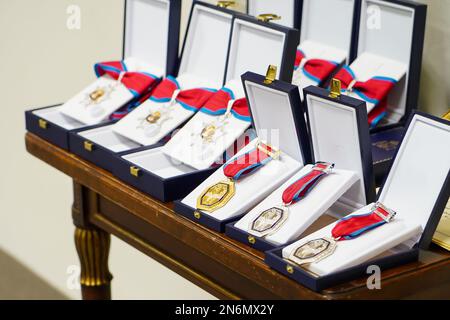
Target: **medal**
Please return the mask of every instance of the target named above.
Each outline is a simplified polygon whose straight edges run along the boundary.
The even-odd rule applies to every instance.
[[[225,180],[217,183],[209,187],[201,193],[197,200],[197,209],[209,212],[213,212],[226,205],[233,197],[235,193],[235,183],[241,178],[253,173],[269,162],[273,159],[278,159],[280,152],[275,150],[271,147],[259,142],[258,141],[256,148],[238,157],[223,167],[224,175],[228,178]]]
[[[290,206],[298,202],[305,197],[317,184],[322,177],[330,173],[334,167],[334,164],[323,162],[317,162],[312,168],[309,173],[301,177],[284,190],[282,197],[283,204],[280,206],[270,208],[262,212],[250,223],[248,232],[253,235],[260,237],[263,237],[274,233],[285,223],[288,218]]]
[[[216,141],[221,137],[226,134],[226,127],[229,121],[230,116],[232,115],[243,121],[251,122],[246,98],[235,99],[232,91],[228,88],[224,87],[212,96],[199,111],[216,117],[217,118],[209,122],[204,122],[202,125],[194,127],[191,132],[191,146],[200,145],[204,148]]]
[[[395,216],[396,212],[386,207],[378,201],[368,214],[350,215],[339,220],[332,230],[332,237],[327,237],[311,240],[299,246],[292,251],[288,259],[298,265],[303,265],[318,262],[333,254],[337,246],[339,241],[350,240],[358,237],[366,232],[372,230],[392,221]]]
[[[134,97],[138,97],[146,92],[155,84],[157,77],[151,74],[142,72],[129,72],[124,62],[120,61],[114,61],[112,62],[95,63],[94,69],[97,77],[107,75],[116,81],[108,85],[98,87],[86,94],[81,103],[86,108],[88,108],[92,116],[96,117],[101,115],[105,110],[101,107],[102,102],[108,100],[119,85],[123,85],[131,92]]]
[[[86,93],[84,99],[81,101],[85,108],[89,108],[93,116],[96,116],[103,109],[97,106],[103,102],[103,101],[108,100],[115,89],[120,82],[115,82],[117,83],[111,84],[106,86],[98,87],[91,92]]]
[[[169,101],[163,104],[163,106],[156,110],[151,112],[145,117],[140,119],[139,126],[138,124],[137,129],[144,129],[146,137],[151,137],[155,135],[159,132],[161,128],[163,123],[171,118],[171,114],[173,110],[173,108],[176,103],[176,99],[181,90],[178,89],[173,92],[172,96]]]
[[[210,97],[214,94],[214,90],[199,88],[195,89],[181,90],[179,85],[175,78],[168,76],[155,89],[149,100],[162,104],[157,109],[152,111],[144,117],[138,119],[138,124],[137,129],[143,129],[147,137],[152,137],[159,133],[164,122],[172,119],[174,110],[177,104],[188,110],[196,112],[201,108]]]

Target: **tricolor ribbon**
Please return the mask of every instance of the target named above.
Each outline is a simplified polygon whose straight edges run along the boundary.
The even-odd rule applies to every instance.
[[[307,59],[304,53],[298,48],[296,55],[294,70],[301,68],[301,70],[306,77],[314,81],[318,84],[320,84],[329,77],[332,73],[339,65],[337,62],[320,59]]]
[[[393,88],[397,82],[395,79],[387,77],[375,76],[364,82],[356,80],[356,76],[349,66],[344,66],[335,76],[335,78],[341,81],[342,89],[343,92],[353,92],[367,102],[374,104],[374,108],[369,113],[369,123],[371,127],[376,126],[381,119],[386,115],[387,101],[387,97],[389,93]]]
[[[320,180],[323,176],[327,175],[330,169],[334,167],[334,164],[322,163],[316,163],[310,172],[306,174],[298,179],[287,188],[285,190],[282,195],[282,200],[284,205],[289,205],[294,204],[304,198],[314,187]]]
[[[233,92],[225,87],[215,93],[211,97],[206,103],[199,111],[211,115],[217,116],[224,115],[227,111],[229,102],[233,100],[230,112],[233,116],[242,121],[251,122],[251,119],[247,102],[246,98],[243,98],[235,100],[235,96]]]
[[[97,76],[100,77],[106,74],[112,78],[121,82],[133,95],[135,100],[143,95],[143,94],[148,95],[152,87],[156,84],[159,79],[160,78],[150,73],[142,72],[134,72],[128,71],[126,64],[122,61],[114,61],[110,62],[102,62],[94,65],[94,70]],[[139,101],[133,101],[112,114],[110,117],[111,120],[117,120],[122,118],[134,109],[139,103]]]
[[[358,215],[352,215],[343,218],[336,224],[332,230],[332,237],[336,240],[350,240],[358,237],[366,232],[374,229],[387,223],[391,221],[395,215],[395,212],[389,212],[388,209],[382,206],[376,205],[374,209],[370,213]]]
[[[236,158],[231,162],[225,165],[223,169],[225,176],[235,181],[239,180],[241,177],[246,176],[253,173],[273,159],[268,153],[273,152],[272,147],[263,145],[262,147],[266,149],[269,152],[265,152],[260,149],[259,144],[257,147],[250,151]]]
[[[98,78],[106,74],[112,78],[121,82],[133,95],[136,98],[140,96],[144,93],[148,91],[157,81],[158,77],[149,73],[144,72],[128,71],[126,65],[123,61],[114,61],[110,62],[106,62],[98,63],[94,65],[94,69]]]
[[[152,101],[160,103],[166,103],[171,101],[174,97],[175,91],[179,90],[174,100],[184,108],[191,111],[196,112],[212,97],[216,90],[207,88],[196,88],[192,89],[182,90],[178,82],[174,77],[168,76],[159,83],[152,93],[151,97],[149,99]]]

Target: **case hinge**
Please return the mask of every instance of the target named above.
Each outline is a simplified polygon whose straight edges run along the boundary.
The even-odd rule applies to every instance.
[[[277,66],[273,65],[269,65],[268,69],[267,70],[264,82],[266,84],[270,84],[274,82],[272,81],[275,81],[277,73]]]
[[[40,119],[39,118],[38,123],[38,124],[41,129],[45,129],[44,130],[48,128],[48,124],[46,120]]]
[[[259,14],[256,18],[260,21],[265,22],[269,22],[275,20],[280,20],[281,18],[282,17],[275,14],[267,13],[265,14]]]
[[[135,177],[139,177],[141,171],[140,168],[139,168],[135,166],[131,166],[130,169],[130,174]]]
[[[341,95],[341,81],[337,79],[333,78],[331,81],[330,88],[330,92],[329,97],[333,98],[335,99],[340,97]]]
[[[235,1],[218,1],[217,4],[217,6],[223,8],[227,8],[231,6],[234,6],[235,5]]]
[[[93,143],[89,141],[84,141],[84,149],[89,152],[92,152],[93,150]]]

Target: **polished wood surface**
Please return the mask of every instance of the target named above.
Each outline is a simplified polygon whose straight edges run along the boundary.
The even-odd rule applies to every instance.
[[[71,177],[74,182],[74,201],[72,212],[74,223],[77,228],[91,230],[89,234],[108,233],[116,236],[190,281],[219,298],[230,299],[247,298],[258,299],[371,299],[426,298],[450,298],[450,254],[436,246],[421,253],[419,261],[382,272],[382,290],[369,290],[366,285],[366,279],[360,279],[317,293],[302,286],[269,268],[263,261],[263,254],[231,239],[222,234],[211,231],[176,214],[173,210],[173,205],[160,202],[123,183],[111,174],[47,142],[32,134],[26,133],[26,145],[28,152]],[[103,281],[82,284],[83,299],[110,299],[110,282],[111,277],[107,268],[107,247],[104,242],[98,240],[86,240],[85,248],[94,248],[101,259],[87,259],[80,255],[82,271],[88,272],[89,263],[99,262],[94,273]]]

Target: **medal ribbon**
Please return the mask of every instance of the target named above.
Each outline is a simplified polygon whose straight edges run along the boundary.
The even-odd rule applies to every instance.
[[[303,72],[305,76],[320,84],[330,76],[332,72],[336,69],[339,64],[335,62],[322,59],[307,59],[304,53],[298,48],[296,55],[294,70],[296,70],[301,67]],[[303,61],[303,68],[301,66]]]
[[[200,111],[212,115],[222,115],[226,113],[229,101],[234,100],[232,107],[231,112],[236,119],[242,120],[247,122],[251,122],[250,114],[246,98],[243,98],[235,100],[234,93],[228,88],[224,87],[213,95],[211,97],[202,108]]]
[[[310,172],[297,180],[293,183],[283,192],[282,197],[283,204],[288,205],[295,204],[306,196],[314,187],[320,180],[323,176],[327,175],[326,168],[327,170],[331,166],[334,166],[326,163],[316,163]]]
[[[256,171],[263,166],[269,162],[273,159],[269,154],[263,151],[256,147],[256,148],[236,158],[230,163],[225,165],[223,169],[225,176],[235,181],[239,180],[243,176],[248,175]],[[259,144],[269,152],[273,152],[272,148],[265,145]]]
[[[381,119],[386,115],[387,101],[387,96],[397,82],[395,79],[387,77],[376,76],[364,82],[357,81],[354,73],[349,66],[345,66],[333,77],[341,81],[343,91],[352,91],[364,100],[374,104],[375,108],[369,112],[369,123],[371,127],[376,126]]]
[[[184,108],[191,111],[196,112],[207,102],[216,91],[217,90],[205,88],[195,88],[193,89],[181,90],[177,95],[175,101],[179,104]],[[175,91],[181,89],[180,85],[174,77],[169,76],[162,80],[153,91],[152,95],[149,99],[156,102],[163,103],[170,102]]]
[[[367,214],[357,215],[352,215],[341,219],[335,226],[332,230],[332,237],[337,240],[350,240],[356,238],[361,235],[368,231],[372,230],[389,222],[393,215],[383,208],[377,207],[373,211]]]
[[[138,97],[147,91],[158,81],[158,77],[149,73],[143,72],[134,72],[128,71],[126,66],[123,61],[114,61],[110,62],[106,62],[98,63],[94,65],[94,70],[97,76],[100,77],[106,74],[112,78],[121,82],[133,95],[136,99]]]
[[[127,70],[126,64],[122,61],[112,61],[110,62],[102,62],[94,65],[94,70],[97,76],[100,77],[106,74],[116,80],[120,80],[123,85],[134,95],[134,100],[144,94],[148,95],[150,91],[160,78],[152,74],[143,72],[131,72]],[[140,104],[139,101],[132,101],[132,102],[121,108],[109,116],[110,120],[117,120],[124,117],[137,106]]]

